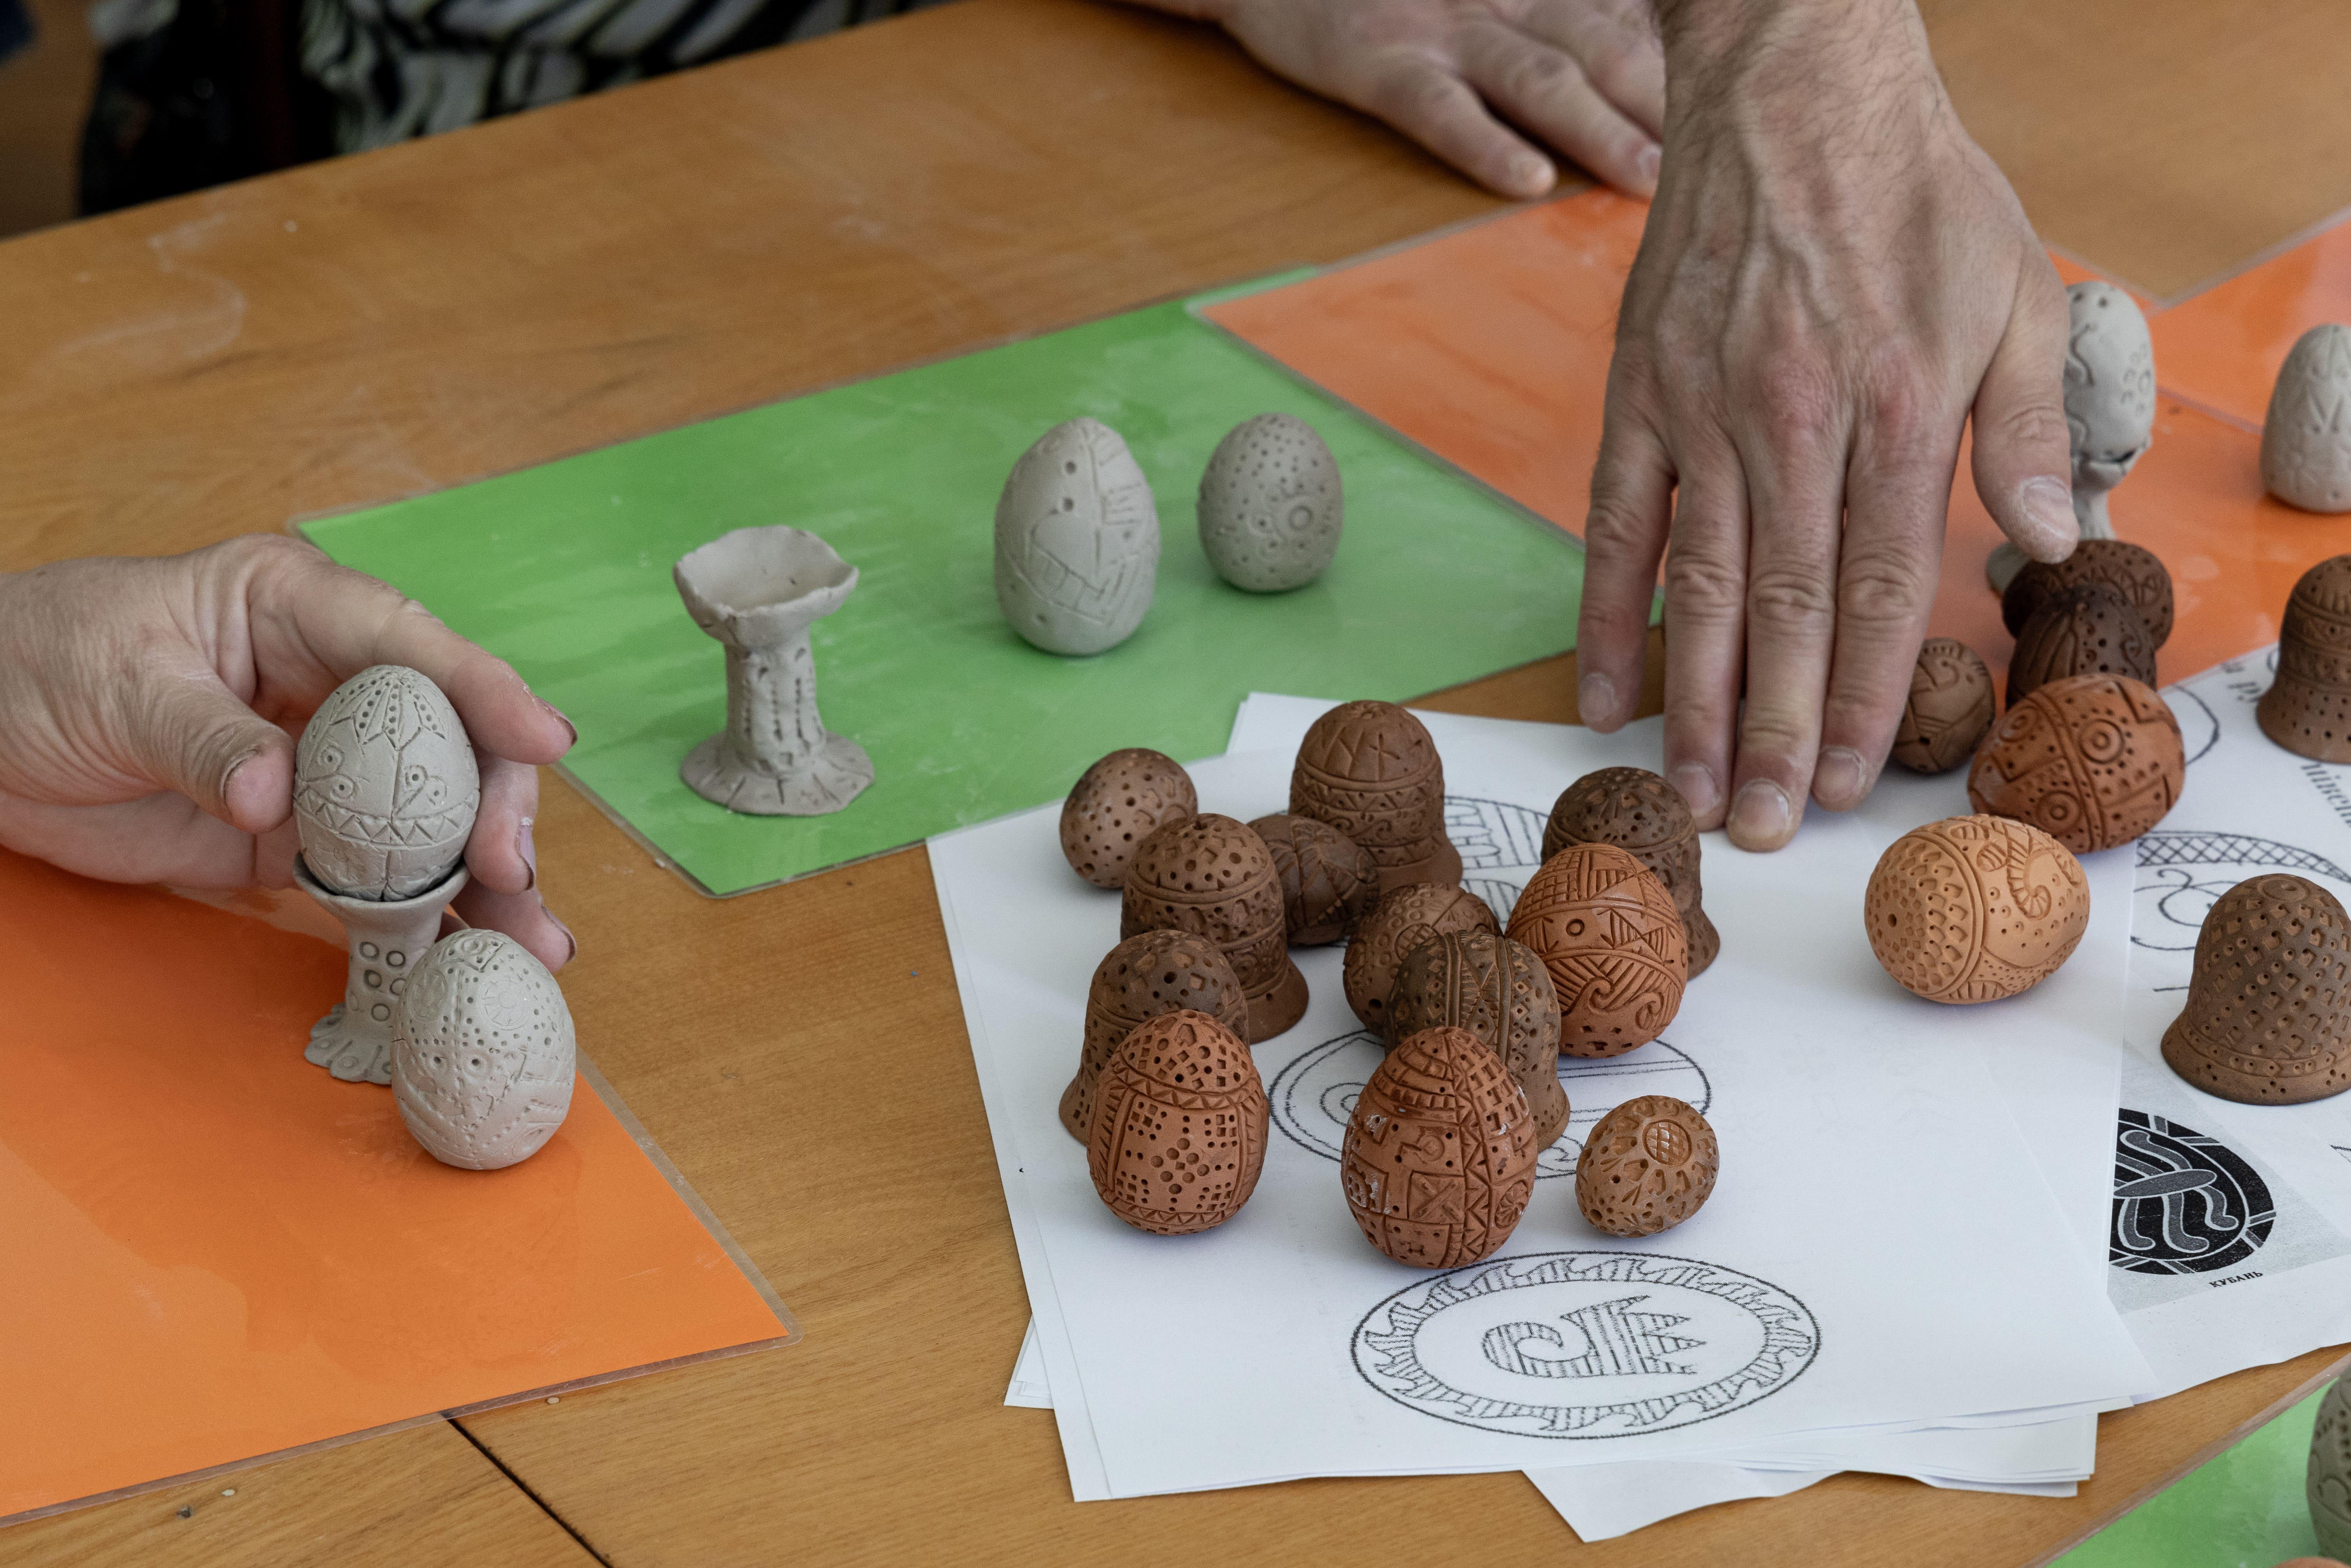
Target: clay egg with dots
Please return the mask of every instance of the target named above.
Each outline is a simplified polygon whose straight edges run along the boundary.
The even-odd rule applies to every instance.
[[[2318,562],[2304,572],[2293,589],[2283,619],[2274,679],[2257,705],[2258,725],[2273,742],[2296,755],[2325,763],[2351,762],[2351,554]]]
[[[1073,655],[1099,653],[1123,642],[1139,627],[1153,602],[1161,541],[1155,502],[1146,477],[1120,434],[1098,421],[1081,416],[1059,424],[1040,437],[1017,462],[1001,493],[995,514],[995,584],[999,608],[1008,624],[1025,640],[1046,652]]]
[[[1886,973],[1904,988],[1931,1002],[1971,1003],[2011,997],[2039,983],[2066,961],[2085,931],[2091,906],[2086,881],[2079,862],[2062,842],[2031,824],[1987,814],[1930,822],[1902,836],[1883,853],[1866,886],[1863,908],[1871,948]]]
[[[1385,1031],[1391,1045],[1429,1028],[1452,1027],[1468,1030],[1499,1054],[1527,1097],[1538,1150],[1548,1148],[1566,1127],[1571,1106],[1558,1077],[1561,1014],[1547,968],[1528,948],[1488,928],[1441,934],[1416,945],[1405,955],[1390,994]]]
[[[1249,823],[1273,857],[1282,892],[1289,940],[1298,946],[1326,946],[1343,939],[1372,908],[1380,892],[1378,867],[1368,852],[1329,825],[1311,818],[1278,814],[1259,818]]]
[[[1380,869],[1383,892],[1416,883],[1459,883],[1462,857],[1446,834],[1443,766],[1432,737],[1416,715],[1395,704],[1361,699],[1337,706],[1316,720],[1301,741],[1291,776],[1290,812],[1325,821],[1370,852]]]
[[[1334,456],[1313,425],[1290,413],[1268,413],[1245,421],[1227,434],[1213,453],[1203,474],[1197,498],[1197,520],[1203,549],[1217,572],[1233,586],[1253,592],[1280,592],[1311,582],[1328,568],[1340,544],[1343,509],[1341,477]]]
[[[441,938],[418,963],[393,1013],[391,1078],[401,1117],[417,1141],[443,1164],[471,1169],[495,1169],[517,1164],[538,1151],[563,1124],[571,1103],[577,1059],[573,1022],[553,975],[517,942],[495,930],[465,930]]]
[[[2301,876],[2275,873],[2242,881],[2212,904],[2199,932],[2190,985],[2184,1007],[2161,1040],[2163,1058],[2182,1079],[2210,1094],[2252,1104],[2295,1104],[2332,1097],[2351,1087],[2351,921],[2332,892]]]
[[[476,761],[468,737],[453,706],[438,686],[415,669],[379,664],[362,671],[332,692],[311,716],[298,745],[293,805],[303,861],[319,883],[343,896],[380,902],[406,900],[437,886],[457,868],[475,821],[480,793]]]
[[[1583,775],[1561,794],[1547,822],[1541,848],[1545,861],[1572,843],[1609,843],[1625,850],[1664,883],[1682,917],[1688,946],[1688,977],[1694,979],[1719,956],[1720,936],[1703,907],[1700,844],[1692,812],[1679,791],[1655,772],[1633,767],[1614,767]]]
[[[2126,676],[2152,688],[2157,683],[2156,644],[2136,608],[2116,588],[2094,580],[2054,591],[2043,600],[2019,633],[2009,667],[2007,699],[2011,707],[2030,692],[2054,680],[2083,674],[2102,674]]]
[[[2168,705],[2153,688],[2133,678],[2110,674],[2082,674],[2053,680],[2024,695],[1993,727],[1974,756],[1968,783],[1969,800],[1977,811],[2015,819],[2044,830],[2078,854],[2129,843],[2158,823],[2177,801],[2184,781],[2185,759],[2182,733]]]
[[[1551,974],[1562,1015],[1561,1050],[1573,1057],[1606,1058],[1627,1052],[1656,1038],[1675,1018],[1687,981],[1687,943],[1680,915],[1664,884],[1625,850],[1609,844],[1571,844],[1547,859],[1514,904],[1506,933],[1538,955]]]
[[[1449,1269],[1475,1262],[1502,1247],[1522,1217],[1531,1193],[1539,1151],[1524,1094],[1499,1055],[1468,1030],[1442,1026],[1416,1032],[1391,1050],[1357,1096],[1342,1145],[1341,1189],[1358,1227],[1374,1248],[1397,1261],[1426,1269]]]
[[[1240,982],[1223,953],[1207,938],[1188,931],[1159,928],[1122,940],[1098,966],[1089,988],[1079,1068],[1059,1105],[1064,1128],[1081,1143],[1087,1138],[1099,1073],[1128,1035],[1150,1019],[1183,1009],[1209,1015],[1237,1035],[1247,1038],[1249,1005]]]
[[[1159,827],[1197,813],[1196,788],[1186,770],[1170,758],[1149,748],[1126,748],[1109,753],[1088,768],[1065,800],[1060,822],[1061,841],[1066,860],[1082,879],[1106,890],[1121,888],[1139,844]]]
[[[1251,1195],[1260,1174],[1270,1126],[1269,1099],[1246,1044],[1215,1019],[1199,1012],[1177,1011],[1149,1019],[1131,1033],[1101,1073],[1088,1139],[1088,1169],[1098,1195],[1115,1216],[1139,1229],[1163,1235],[1190,1235],[1222,1224],[1238,1213]]]
[[[1122,896],[1121,939],[1155,929],[1186,930],[1205,937],[1227,957],[1249,1000],[1249,1026],[1243,1036],[1251,1045],[1282,1033],[1302,1016],[1309,997],[1305,979],[1290,956],[1281,892],[1271,854],[1253,831],[1230,817],[1207,812],[1165,825],[1143,842],[1130,868]]]
[[[2001,598],[2002,622],[2011,636],[2018,635],[2046,597],[2066,589],[2095,582],[2113,588],[2134,606],[2158,649],[2168,639],[2175,619],[2174,591],[2170,577],[2159,558],[2141,545],[2116,539],[2084,538],[2064,560],[2053,563],[2027,562],[2011,580]]]
[[[1468,930],[1499,931],[1496,915],[1481,897],[1458,887],[1436,883],[1412,883],[1384,894],[1350,938],[1343,964],[1343,983],[1347,1002],[1360,1021],[1375,1032],[1386,1034],[1388,1002],[1404,958],[1414,949],[1437,936]]]
[[[1578,1207],[1589,1224],[1609,1235],[1632,1239],[1653,1235],[1683,1223],[1703,1205],[1715,1186],[1719,1166],[1719,1144],[1709,1123],[1693,1107],[1674,1096],[1648,1095],[1624,1102],[1600,1119],[1586,1138],[1576,1165],[1575,1190]]]

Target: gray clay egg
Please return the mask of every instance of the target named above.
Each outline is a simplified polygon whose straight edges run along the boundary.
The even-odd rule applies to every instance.
[[[465,930],[437,941],[409,977],[393,1017],[391,1077],[402,1119],[425,1150],[445,1165],[473,1169],[497,1169],[525,1160],[545,1145],[567,1117],[573,1092],[576,1055],[573,1024],[559,988],[551,974],[520,945],[495,930]]]
[[[2275,497],[2304,510],[2329,514],[2351,511],[2351,327],[2325,324],[2311,329],[2294,346],[2280,371],[2263,428],[2260,459],[2264,486]]]
[[[1119,434],[1092,418],[1080,417],[1049,430],[1014,465],[995,514],[995,582],[1000,611],[1016,632],[1040,650],[1065,654],[1092,654],[1113,647],[1134,632],[1152,605],[1161,541],[1155,505],[1148,482]]]
[[[1311,582],[1329,567],[1340,542],[1343,509],[1340,471],[1327,444],[1310,423],[1289,413],[1260,414],[1238,425],[1220,441],[1203,474],[1196,507],[1202,546],[1218,575],[1238,588],[1257,592],[1282,591]]]
[[[444,881],[461,860],[480,801],[475,753],[457,715],[438,686],[416,670],[379,664],[362,671],[331,693],[308,723],[298,746],[294,809],[304,862],[322,885],[347,897],[397,902],[421,894]]]

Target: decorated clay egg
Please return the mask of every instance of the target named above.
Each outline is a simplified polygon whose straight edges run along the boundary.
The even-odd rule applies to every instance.
[[[2325,763],[2351,762],[2351,554],[2322,561],[2304,572],[2294,586],[2284,612],[2273,684],[2262,696],[2256,709],[2258,725],[2273,742],[2297,755]]]
[[[2259,463],[2265,488],[2279,499],[2305,511],[2330,513],[2351,511],[2351,327],[2324,323],[2308,330],[2296,341],[2281,368],[2263,424]]]
[[[1466,1030],[1437,1027],[1410,1036],[1390,1051],[1359,1093],[1342,1144],[1341,1174],[1344,1196],[1358,1226],[1374,1247],[1395,1260],[1432,1270],[1455,1268],[1486,1258],[1505,1243],[1524,1212],[1533,1184],[1538,1147],[1523,1092],[1498,1054]]]
[[[1562,1015],[1562,1051],[1573,1056],[1601,1059],[1624,1053],[1657,1038],[1677,1014],[1687,977],[1687,939],[1680,915],[1664,884],[1627,852],[1609,844],[1572,844],[1547,859],[1516,901],[1507,932],[1542,959],[1551,974]]]
[[[1577,780],[1558,797],[1544,832],[1541,853],[1545,861],[1573,843],[1609,843],[1625,850],[1664,883],[1683,920],[1689,950],[1689,978],[1695,978],[1719,956],[1719,936],[1702,906],[1700,845],[1692,814],[1680,792],[1653,771],[1622,766],[1596,770]]]
[[[1993,815],[1949,818],[1912,831],[1889,846],[1873,872],[1865,894],[1865,917],[1872,949],[1888,974],[1907,989],[1931,1001],[1966,1004],[2020,994],[2055,971],[2071,954],[2086,928],[2090,907],[2086,881],[2079,862],[2062,842],[2032,825]]]
[[[1192,1234],[1228,1221],[1248,1201],[1259,1177],[1269,1130],[1269,1101],[1247,1045],[1207,1014],[1186,1010],[1153,1018],[1132,1031],[1101,1072],[1087,1144],[1090,1176],[1103,1202],[1119,1218],[1140,1229],[1162,1235]]]
[[[407,900],[438,885],[457,867],[480,804],[478,773],[471,743],[454,708],[436,685],[414,669],[377,664],[345,682],[320,705],[303,731],[297,751],[294,807],[303,862],[320,884],[347,897],[381,901]]]
[[[1161,541],[1155,506],[1147,480],[1119,434],[1092,418],[1080,417],[1053,427],[1020,457],[1007,480],[995,516],[995,581],[999,609],[1015,632],[1041,650],[1064,654],[1092,654],[1113,647],[1136,631],[1152,604]]]
[[[1387,1008],[1386,1034],[1391,1044],[1431,1028],[1452,1027],[1466,1030],[1497,1052],[1526,1094],[1538,1150],[1549,1147],[1565,1128],[1571,1107],[1558,1077],[1560,1018],[1554,988],[1543,963],[1524,946],[1486,928],[1437,935],[1410,949],[1399,968]]]
[[[2305,1499],[2319,1548],[2335,1561],[2351,1556],[2351,1373],[2336,1380],[2323,1397],[2314,1424],[2305,1478]],[[2290,1563],[2279,1568],[2294,1568]]]
[[[1328,945],[1344,937],[1376,902],[1380,890],[1378,870],[1369,852],[1328,824],[1305,817],[1270,814],[1249,823],[1273,857],[1282,893],[1290,942],[1302,946]]]
[[[2161,1040],[2164,1059],[2181,1078],[2210,1093],[2246,1103],[2293,1104],[2327,1098],[2351,1087],[2351,919],[2330,891],[2298,875],[2274,873],[2241,882],[2210,905],[2198,935],[2190,988],[2183,1009]]]
[[[1203,473],[1196,512],[1201,541],[1212,567],[1231,585],[1256,593],[1285,591],[1311,582],[1328,567],[1339,545],[1343,521],[1342,484],[1336,461],[1314,427],[1294,415],[1271,412],[1236,425],[1218,444]]]
[[[1160,826],[1195,814],[1198,809],[1195,786],[1183,768],[1162,753],[1145,748],[1126,748],[1108,754],[1088,768],[1064,802],[1060,827],[1061,846],[1070,865],[1085,880],[1106,890],[1121,888],[1138,845]]]
[[[2099,674],[2125,675],[2152,687],[2157,680],[2155,643],[2136,609],[2119,591],[2102,582],[2086,582],[2054,591],[2043,600],[2019,634],[2009,668],[2007,700],[2011,707],[2028,693],[2051,681],[2074,675]]]
[[[2084,674],[2055,680],[2034,689],[2014,704],[1978,748],[1968,783],[1969,799],[1975,810],[2012,818],[2039,827],[2079,854],[2130,842],[2157,824],[2176,802],[2184,780],[2185,756],[2181,732],[2167,704],[2150,686],[2124,675]]]
[[[1600,1120],[1585,1140],[1576,1166],[1575,1189],[1578,1207],[1587,1221],[1604,1233],[1628,1238],[1654,1235],[1684,1222],[1705,1202],[1715,1186],[1719,1162],[1717,1137],[1703,1115],[1687,1103],[1670,1096],[1651,1094],[1622,1103]]]
[[[1443,768],[1433,740],[1417,717],[1395,704],[1358,700],[1334,707],[1316,721],[1301,742],[1292,774],[1290,812],[1325,821],[1370,852],[1380,868],[1383,892],[1417,882],[1458,884],[1461,858],[1445,832]]]
[[[2063,393],[2074,472],[2073,502],[2084,538],[2113,538],[2106,497],[2147,451],[2153,432],[2157,391],[2150,332],[2145,316],[2127,291],[2094,278],[2068,286],[2070,341],[2064,367]]]
[[[393,1012],[391,1078],[401,1116],[413,1136],[434,1158],[453,1166],[493,1170],[526,1160],[549,1140],[567,1117],[573,1092],[576,1051],[572,1021],[559,987],[547,969],[518,943],[494,930],[455,932],[435,943],[412,972]]]
[[[1307,983],[1289,955],[1281,891],[1270,852],[1252,831],[1231,818],[1211,813],[1179,820],[1155,831],[1138,849],[1124,884],[1122,904],[1122,939],[1156,929],[1187,930],[1206,937],[1224,954],[1248,997],[1249,1022],[1244,1037],[1252,1045],[1285,1031],[1301,1017],[1307,1002]]]
[[[1432,937],[1450,932],[1476,929],[1499,931],[1491,908],[1479,896],[1457,887],[1433,883],[1413,883],[1384,893],[1351,936],[1343,959],[1343,982],[1350,1008],[1366,1027],[1384,1034],[1387,1005],[1402,960],[1413,949]]]
[[[1060,1103],[1060,1116],[1066,1129],[1082,1144],[1088,1136],[1098,1074],[1127,1036],[1149,1019],[1182,1009],[1207,1014],[1237,1035],[1245,1037],[1249,1027],[1248,999],[1228,961],[1209,939],[1188,931],[1164,929],[1143,933],[1122,941],[1098,966],[1089,988],[1080,1066]]]
[[[2174,591],[2168,570],[2153,552],[2137,544],[2115,539],[2084,538],[2064,560],[2053,563],[2027,562],[2014,577],[2001,597],[2002,623],[2012,636],[2019,634],[2045,597],[2065,589],[2095,581],[2116,589],[2137,609],[2157,648],[2168,641],[2174,621]]]
[[[1910,691],[1890,755],[1892,759],[1914,772],[1942,773],[1965,762],[1995,716],[1994,687],[1989,669],[1972,649],[1952,638],[1933,638],[1924,642],[1912,676]]]

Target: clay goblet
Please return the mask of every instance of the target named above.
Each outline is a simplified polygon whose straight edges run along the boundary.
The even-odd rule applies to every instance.
[[[307,1061],[325,1068],[338,1080],[390,1085],[393,1017],[414,967],[439,937],[443,912],[470,878],[462,863],[436,886],[406,899],[380,901],[347,896],[326,888],[298,856],[294,875],[298,885],[345,925],[349,953],[345,997],[313,1027],[304,1055]]]

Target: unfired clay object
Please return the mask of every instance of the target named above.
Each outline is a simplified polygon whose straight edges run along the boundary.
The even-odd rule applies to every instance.
[[[1085,880],[1106,890],[1121,888],[1137,847],[1157,828],[1196,813],[1198,797],[1186,769],[1164,754],[1146,748],[1125,748],[1106,755],[1088,768],[1066,799],[1060,824],[1061,843],[1069,864]]]
[[[1909,694],[1890,755],[1892,760],[1914,772],[1931,774],[1945,772],[1966,761],[1996,715],[1994,686],[1989,669],[1970,647],[1951,638],[1929,638],[1923,643],[1913,674]]]
[[[1412,950],[1431,938],[1450,932],[1481,929],[1499,933],[1499,923],[1483,898],[1457,887],[1436,883],[1414,883],[1385,892],[1352,936],[1343,958],[1343,981],[1350,1008],[1368,1029],[1386,1034],[1386,1008],[1402,962]]]
[[[1282,892],[1289,941],[1299,946],[1325,946],[1343,939],[1372,908],[1380,893],[1378,867],[1368,852],[1332,826],[1311,818],[1275,814],[1249,823],[1272,853]]]
[[[2351,920],[2331,892],[2300,876],[2274,873],[2241,882],[2211,904],[2199,929],[2189,990],[2183,1009],[2162,1038],[2163,1058],[2180,1077],[2206,1092],[2250,1104],[2294,1104],[2331,1097],[2351,1087]]]
[[[1974,810],[2033,823],[2079,854],[2128,843],[2157,824],[2176,802],[2184,781],[2185,757],[2181,731],[2168,706],[2150,686],[2123,675],[2085,674],[2056,680],[2034,689],[2012,706],[1976,751],[1967,789]]]
[[[1315,722],[1301,744],[1291,779],[1290,813],[1324,821],[1369,851],[1380,867],[1383,892],[1416,883],[1459,883],[1461,857],[1445,832],[1443,767],[1433,740],[1416,716],[1395,704],[1359,700],[1336,706]]]
[[[376,665],[343,683],[320,705],[303,731],[297,751],[294,809],[303,859],[319,883],[346,898],[381,901],[408,900],[443,883],[460,862],[480,802],[477,766],[468,737],[447,698],[429,678],[402,665]]]
[[[1224,436],[1207,465],[1198,493],[1197,516],[1201,542],[1213,568],[1231,585],[1253,592],[1283,591],[1311,581],[1329,567],[1340,542],[1343,512],[1341,476],[1334,458],[1314,426],[1293,415],[1273,412],[1245,421]]]
[[[1090,984],[1079,1070],[1059,1103],[1061,1124],[1082,1144],[1089,1136],[1098,1074],[1130,1033],[1149,1019],[1185,1009],[1207,1014],[1237,1035],[1245,1037],[1249,1027],[1249,999],[1224,953],[1206,937],[1188,931],[1162,929],[1144,933],[1122,941],[1099,965]]]
[[[1609,1235],[1630,1238],[1654,1235],[1681,1224],[1698,1210],[1714,1189],[1719,1165],[1719,1145],[1711,1126],[1695,1108],[1671,1096],[1652,1095],[1624,1102],[1600,1119],[1585,1140],[1576,1166],[1575,1188],[1578,1207],[1590,1225]]]
[[[1549,1147],[1565,1128],[1570,1113],[1569,1100],[1558,1079],[1560,1018],[1555,991],[1542,961],[1524,946],[1485,928],[1443,934],[1421,942],[1405,955],[1390,994],[1385,1029],[1391,1045],[1429,1028],[1450,1027],[1467,1030],[1499,1055],[1527,1097],[1538,1150]]]
[[[1228,817],[1209,813],[1184,819],[1157,830],[1139,847],[1124,884],[1122,901],[1122,940],[1155,929],[1186,929],[1206,937],[1227,956],[1248,998],[1249,1022],[1244,1038],[1253,1046],[1296,1024],[1309,999],[1305,979],[1289,955],[1281,893],[1270,853],[1249,828]]]
[[[1137,1228],[1160,1235],[1185,1235],[1208,1229],[1232,1218],[1249,1198],[1260,1175],[1270,1124],[1269,1100],[1247,1045],[1213,1018],[1195,1011],[1177,1011],[1147,1020],[1132,1032],[1102,1072],[1087,1142],[1089,1172],[1102,1200],[1118,1218]]]
[[[1541,851],[1545,861],[1572,843],[1611,843],[1628,852],[1665,884],[1683,919],[1688,947],[1688,976],[1693,979],[1713,962],[1721,946],[1719,933],[1703,908],[1700,868],[1701,848],[1693,817],[1682,795],[1661,777],[1644,768],[1624,767],[1601,769],[1584,776],[1561,793],[1547,823]]]
[[[1912,831],[1889,846],[1873,872],[1865,894],[1865,918],[1873,952],[1891,978],[1930,1002],[1963,1003],[1998,999],[2022,992],[2054,972],[2072,953],[2086,928],[2091,905],[2085,874],[2074,854],[2050,834],[2030,824],[1986,815],[1946,819]]]
[[[2126,675],[2152,688],[2157,683],[2155,642],[2135,607],[2115,589],[2101,582],[2085,582],[2048,594],[2042,601],[2019,634],[2009,669],[2007,700],[2011,707],[2025,695],[2054,679],[2094,674]]]
[[[469,873],[462,865],[428,892],[398,902],[350,898],[330,891],[318,882],[299,858],[293,872],[297,883],[345,925],[349,951],[345,996],[311,1030],[304,1060],[325,1068],[338,1080],[390,1084],[393,1016],[415,967],[437,938],[446,905],[467,883]]]
[[[2351,1558],[2351,1373],[2333,1384],[2323,1398],[2314,1425],[2305,1479],[2306,1503],[2320,1549],[2333,1559]]]
[[[839,811],[874,780],[872,760],[855,741],[826,730],[819,715],[810,627],[839,609],[857,586],[859,573],[818,536],[792,527],[772,526],[737,529],[692,551],[674,564],[673,580],[695,624],[725,648],[727,702],[726,727],[692,750],[680,768],[682,779],[702,798],[745,814],[809,816]]]
[[[401,1116],[416,1141],[443,1164],[476,1170],[502,1169],[532,1156],[552,1137],[567,1117],[573,1095],[576,1063],[575,1026],[553,975],[517,942],[496,930],[460,930],[436,942],[416,967],[394,1013],[391,1078]]]
[[[2304,572],[2292,592],[2283,619],[2275,679],[2256,707],[2259,725],[2271,740],[2298,755],[2329,764],[2351,761],[2351,554],[2320,562]]]
[[[1541,957],[1552,977],[1562,1013],[1562,1051],[1583,1059],[1614,1057],[1655,1040],[1675,1018],[1688,977],[1686,933],[1671,894],[1632,854],[1612,844],[1572,844],[1547,859],[1516,901],[1506,933]]]
[[[1524,1094],[1499,1055],[1466,1030],[1437,1028],[1416,1033],[1392,1050],[1359,1093],[1343,1142],[1341,1169],[1343,1194],[1359,1228],[1376,1249],[1398,1261],[1427,1269],[1448,1269],[1478,1261],[1502,1247],[1522,1216],[1532,1189],[1538,1148]]]
[[[2001,596],[2002,623],[2012,636],[2021,633],[2031,615],[2050,594],[2095,581],[2114,588],[2133,604],[2158,648],[2168,639],[2175,620],[2175,598],[2170,575],[2158,557],[2142,546],[2116,539],[2083,539],[2064,560],[2053,563],[2031,562],[2017,573]]]
[[[1096,420],[1081,416],[1053,427],[1021,455],[1008,478],[995,513],[995,585],[1000,611],[1019,635],[1046,652],[1074,655],[1101,653],[1126,640],[1140,625],[1153,603],[1161,538],[1155,500],[1147,480],[1119,434]]]
[[[2351,327],[2325,323],[2310,329],[2296,341],[2281,368],[2265,418],[2259,461],[2265,488],[2277,498],[2304,510],[2329,514],[2351,511]]]

